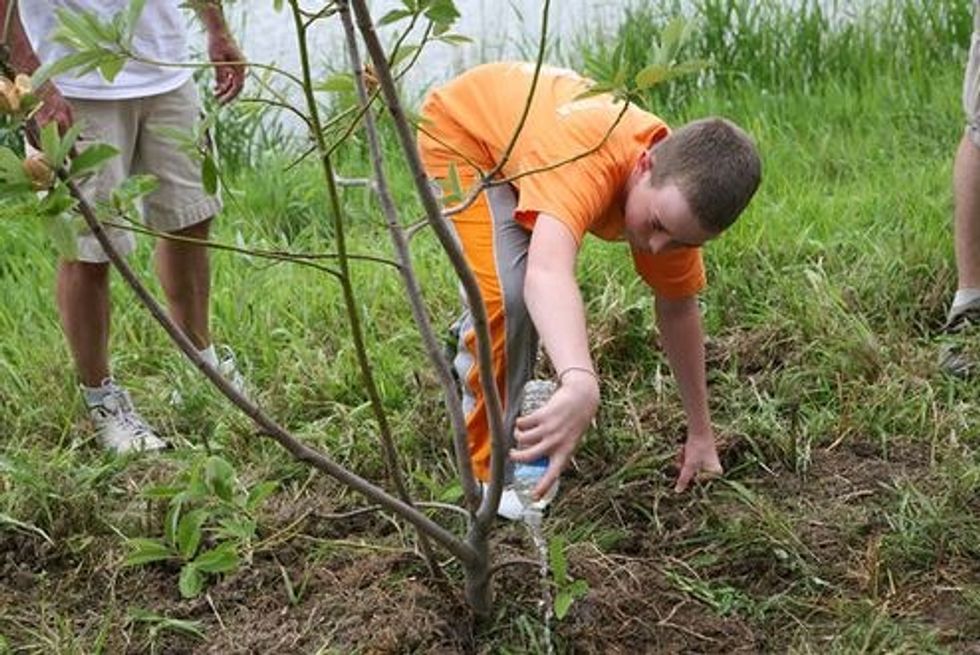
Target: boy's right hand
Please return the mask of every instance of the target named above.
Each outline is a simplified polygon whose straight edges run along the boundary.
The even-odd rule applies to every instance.
[[[534,490],[534,498],[541,498],[549,489],[569,462],[574,451],[591,422],[597,410],[599,402],[599,388],[596,379],[589,373],[572,371],[563,377],[562,383],[548,402],[534,413],[517,418],[515,433],[517,448],[510,451],[511,460],[528,463],[546,455],[549,459],[548,469]]]

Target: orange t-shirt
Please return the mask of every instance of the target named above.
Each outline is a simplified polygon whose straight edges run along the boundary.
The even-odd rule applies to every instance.
[[[515,219],[531,230],[540,212],[553,216],[567,227],[579,244],[587,231],[607,241],[624,239],[623,189],[641,152],[670,133],[666,124],[655,116],[631,105],[616,124],[624,105],[607,94],[577,99],[592,83],[571,70],[543,66],[523,129],[499,175],[512,179],[518,195]],[[534,65],[520,61],[480,65],[430,93],[423,104],[419,141],[420,153],[428,174],[436,179],[448,177],[450,166],[455,165],[465,188],[479,178],[480,172],[492,169],[503,155],[522,114],[533,77]],[[637,273],[660,295],[671,299],[695,295],[706,283],[700,248],[682,248],[655,255],[632,250]],[[616,126],[603,144],[603,138],[615,122]],[[561,163],[550,170],[538,170]]]

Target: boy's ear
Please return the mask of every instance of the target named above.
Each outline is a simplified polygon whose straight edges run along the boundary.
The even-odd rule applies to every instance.
[[[636,163],[636,169],[641,175],[647,173],[653,168],[655,161],[655,156],[648,150],[643,150],[639,156]]]

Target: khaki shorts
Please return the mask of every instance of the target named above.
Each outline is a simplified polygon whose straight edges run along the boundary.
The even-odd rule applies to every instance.
[[[107,143],[119,149],[119,155],[110,159],[100,171],[80,184],[83,194],[90,203],[96,204],[109,198],[112,190],[130,175],[151,174],[157,178],[158,188],[143,198],[143,220],[149,228],[163,232],[174,232],[210,219],[221,210],[219,197],[208,195],[203,189],[199,164],[191,159],[168,137],[155,131],[155,126],[169,126],[190,134],[200,116],[199,98],[194,82],[190,80],[181,87],[169,92],[143,98],[119,100],[94,100],[70,99],[75,121],[84,125],[78,144],[80,149],[97,142]],[[87,232],[80,235],[77,242],[77,257],[79,261],[98,263],[108,261],[106,254],[94,236]],[[107,227],[107,232],[114,246],[125,256],[135,249],[134,233],[123,229]]]
[[[980,0],[974,0],[974,29],[972,37],[969,58],[964,79],[963,90],[963,105],[967,121],[967,131],[973,143],[980,148]]]

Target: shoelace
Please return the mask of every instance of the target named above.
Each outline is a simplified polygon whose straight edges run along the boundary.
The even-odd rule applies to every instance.
[[[152,435],[152,431],[135,409],[127,391],[117,386],[113,385],[103,402],[99,407],[116,418],[124,427],[132,430],[134,434],[141,437]]]

